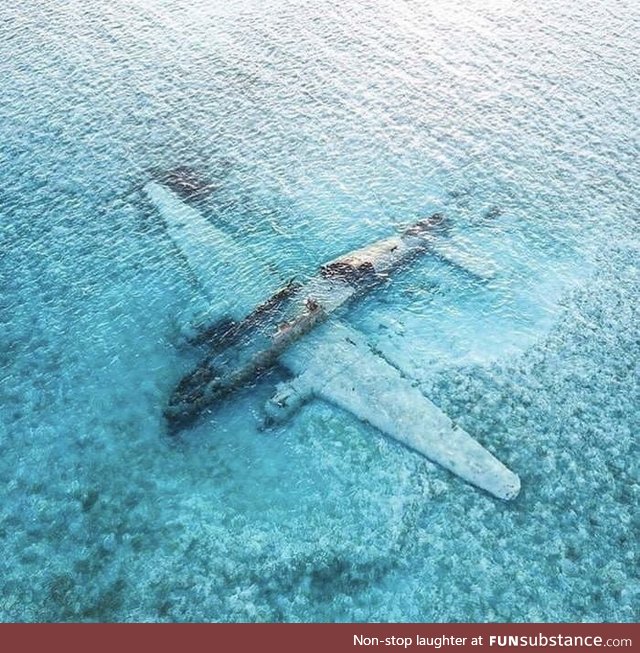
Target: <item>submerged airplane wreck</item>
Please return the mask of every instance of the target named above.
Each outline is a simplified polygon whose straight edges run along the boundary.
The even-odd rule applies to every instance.
[[[165,412],[171,433],[187,427],[205,410],[235,390],[255,380],[260,373],[277,365],[286,369],[292,376],[290,380],[279,384],[265,407],[267,423],[283,422],[312,397],[322,399],[348,411],[378,430],[496,497],[507,500],[517,497],[521,480],[418,390],[415,383],[404,371],[389,363],[370,346],[365,336],[340,320],[344,307],[387,281],[395,272],[420,256],[432,254],[482,277],[490,273],[481,264],[447,242],[447,222],[439,213],[417,222],[404,231],[326,263],[305,283],[290,282],[275,292],[277,281],[269,270],[251,278],[251,293],[244,289],[238,263],[252,254],[164,185],[151,180],[143,190],[164,221],[169,235],[181,251],[204,289],[216,303],[219,319],[197,338],[206,353],[200,364],[181,380],[171,396]],[[227,282],[234,288],[230,301],[219,301],[220,290]],[[255,307],[255,285],[264,287],[265,302]],[[212,271],[211,260],[213,256],[223,259],[220,267]]]

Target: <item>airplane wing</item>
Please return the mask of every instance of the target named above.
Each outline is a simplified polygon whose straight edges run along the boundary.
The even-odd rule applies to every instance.
[[[296,375],[292,381],[279,385],[276,394],[266,406],[267,414],[274,420],[289,413],[308,399],[314,397],[320,398],[348,411],[391,437],[476,486],[501,499],[514,499],[520,491],[520,479],[446,415],[417,389],[414,383],[373,351],[362,334],[338,322],[331,322],[320,327],[314,332],[288,349],[280,358],[281,363]]]
[[[282,285],[282,281],[272,269],[261,263],[260,258],[252,252],[250,246],[240,245],[227,233],[216,227],[196,209],[186,203],[166,187],[152,180],[145,185],[144,192],[161,216],[172,240],[187,260],[190,269],[198,281],[202,290],[210,301],[215,303],[215,314],[219,317],[231,317],[238,320],[250,313],[252,309]],[[222,293],[221,289],[233,288],[233,293]]]

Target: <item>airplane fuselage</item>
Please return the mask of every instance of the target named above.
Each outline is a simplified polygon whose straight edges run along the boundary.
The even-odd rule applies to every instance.
[[[384,239],[335,259],[320,267],[319,272],[303,284],[291,282],[239,322],[228,322],[219,327],[208,330],[200,341],[206,351],[203,361],[180,381],[173,393],[165,413],[173,433],[187,426],[217,401],[235,390],[253,381],[263,372],[273,367],[287,348],[325,320],[338,309],[388,280],[391,275],[415,257],[429,250],[429,245],[445,227],[442,215],[436,214],[414,224],[401,234]]]

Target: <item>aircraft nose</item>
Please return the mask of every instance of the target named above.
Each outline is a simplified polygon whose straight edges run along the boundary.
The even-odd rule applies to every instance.
[[[167,427],[167,432],[170,437],[175,437],[183,430],[189,427],[195,421],[195,415],[190,411],[174,407],[169,407],[163,412]]]

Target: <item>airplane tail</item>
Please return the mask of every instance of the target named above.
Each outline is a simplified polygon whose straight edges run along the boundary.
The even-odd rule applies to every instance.
[[[475,277],[484,280],[490,280],[496,276],[496,264],[488,257],[470,253],[467,247],[463,244],[451,238],[451,239],[435,241],[430,245],[430,250],[439,258],[453,266],[461,269]]]

